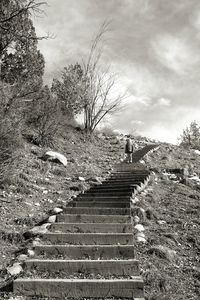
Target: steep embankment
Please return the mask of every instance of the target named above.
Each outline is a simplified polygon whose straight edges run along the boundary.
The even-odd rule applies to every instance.
[[[198,300],[200,296],[200,239],[199,235],[200,229],[200,221],[199,217],[200,213],[200,187],[198,178],[200,174],[200,156],[192,150],[185,150],[175,146],[164,144],[156,151],[147,156],[145,159],[147,165],[154,170],[153,180],[149,191],[140,195],[138,205],[142,210],[141,218],[145,227],[145,232],[148,239],[146,244],[142,244],[137,245],[137,252],[142,268],[141,272],[145,281],[146,296],[148,300],[185,300],[187,299]],[[184,169],[187,176],[178,175],[174,173],[179,170],[171,170],[172,174],[163,171],[170,168],[173,169],[179,168]]]

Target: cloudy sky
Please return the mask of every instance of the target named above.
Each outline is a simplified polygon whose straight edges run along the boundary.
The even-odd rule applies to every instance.
[[[136,131],[141,134],[164,141],[176,142],[183,128],[195,119],[200,125],[200,0],[47,0],[48,4],[45,8],[45,15],[41,18],[35,18],[34,22],[38,35],[43,35],[49,32],[54,35],[55,39],[40,41],[39,46],[46,60],[46,67],[45,80],[50,83],[52,78],[58,76],[63,67],[80,60],[88,53],[92,39],[104,20],[111,21],[110,28],[106,40],[102,64],[109,64],[120,79],[119,90],[128,90],[129,96],[125,110],[109,120],[113,128],[126,132]]]

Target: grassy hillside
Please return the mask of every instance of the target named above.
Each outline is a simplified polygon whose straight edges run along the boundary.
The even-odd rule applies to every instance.
[[[200,173],[200,156],[192,150],[187,150],[167,144],[160,144],[159,148],[144,158],[140,165],[152,169],[152,180],[147,191],[141,193],[138,197],[139,201],[136,205],[136,210],[142,207],[140,221],[145,227],[146,244],[136,244],[136,256],[140,259],[141,273],[145,281],[146,300],[172,299],[181,300],[190,299],[197,300],[200,296],[200,267],[199,263],[200,245],[199,233],[200,229],[199,215],[200,211],[200,192],[198,180],[190,179],[184,181],[173,174],[166,173],[165,169],[183,168],[187,169],[191,178],[194,172],[197,179]],[[14,260],[19,249],[25,246],[27,242],[23,237],[23,233],[43,219],[51,209],[64,205],[76,194],[90,187],[93,182],[100,181],[109,176],[114,164],[119,162],[123,151],[124,141],[118,137],[99,134],[92,137],[85,134],[81,131],[71,128],[57,142],[52,150],[58,151],[66,156],[68,160],[67,168],[54,162],[43,161],[42,157],[46,150],[24,141],[25,145],[18,166],[17,178],[0,190],[1,221],[0,226],[0,282],[9,276],[4,269]],[[145,139],[135,139],[134,144],[138,149],[149,141]]]

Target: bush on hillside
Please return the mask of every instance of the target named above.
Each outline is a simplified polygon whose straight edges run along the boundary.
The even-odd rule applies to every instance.
[[[26,112],[26,124],[28,127],[26,130],[25,136],[29,139],[28,140],[39,146],[53,146],[55,138],[58,133],[60,127],[61,117],[61,113],[58,104],[52,96],[47,86],[45,86],[39,93],[38,97],[32,101],[29,107],[28,112]],[[27,133],[28,130],[28,135]]]
[[[16,168],[16,164],[19,164],[19,158],[21,154],[22,144],[23,146],[20,130],[20,123],[8,117],[0,120],[0,175],[0,183],[2,184],[6,182],[11,182],[13,178],[17,175],[18,170]]]
[[[193,121],[189,126],[184,129],[182,134],[180,138],[180,145],[184,147],[190,147],[188,148],[199,149],[200,151],[200,128],[196,121]]]

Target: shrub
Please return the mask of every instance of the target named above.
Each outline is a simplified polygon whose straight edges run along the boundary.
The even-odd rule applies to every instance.
[[[15,177],[17,172],[16,169],[16,165],[19,164],[19,158],[21,154],[22,144],[23,146],[20,130],[20,123],[15,120],[13,120],[9,118],[3,118],[5,119],[1,119],[0,124],[0,183],[10,182]]]
[[[200,128],[196,121],[194,121],[189,125],[190,126],[185,128],[187,129],[184,129],[182,134],[180,138],[180,145],[186,147],[188,147],[196,149],[200,149]]]
[[[60,119],[61,119],[59,107],[48,88],[49,87],[45,87],[40,93],[36,99],[32,101],[30,106],[26,115],[26,123],[28,126],[28,134],[26,131],[25,135],[27,139],[37,145],[42,146],[53,146],[56,134],[57,134],[60,126]]]

